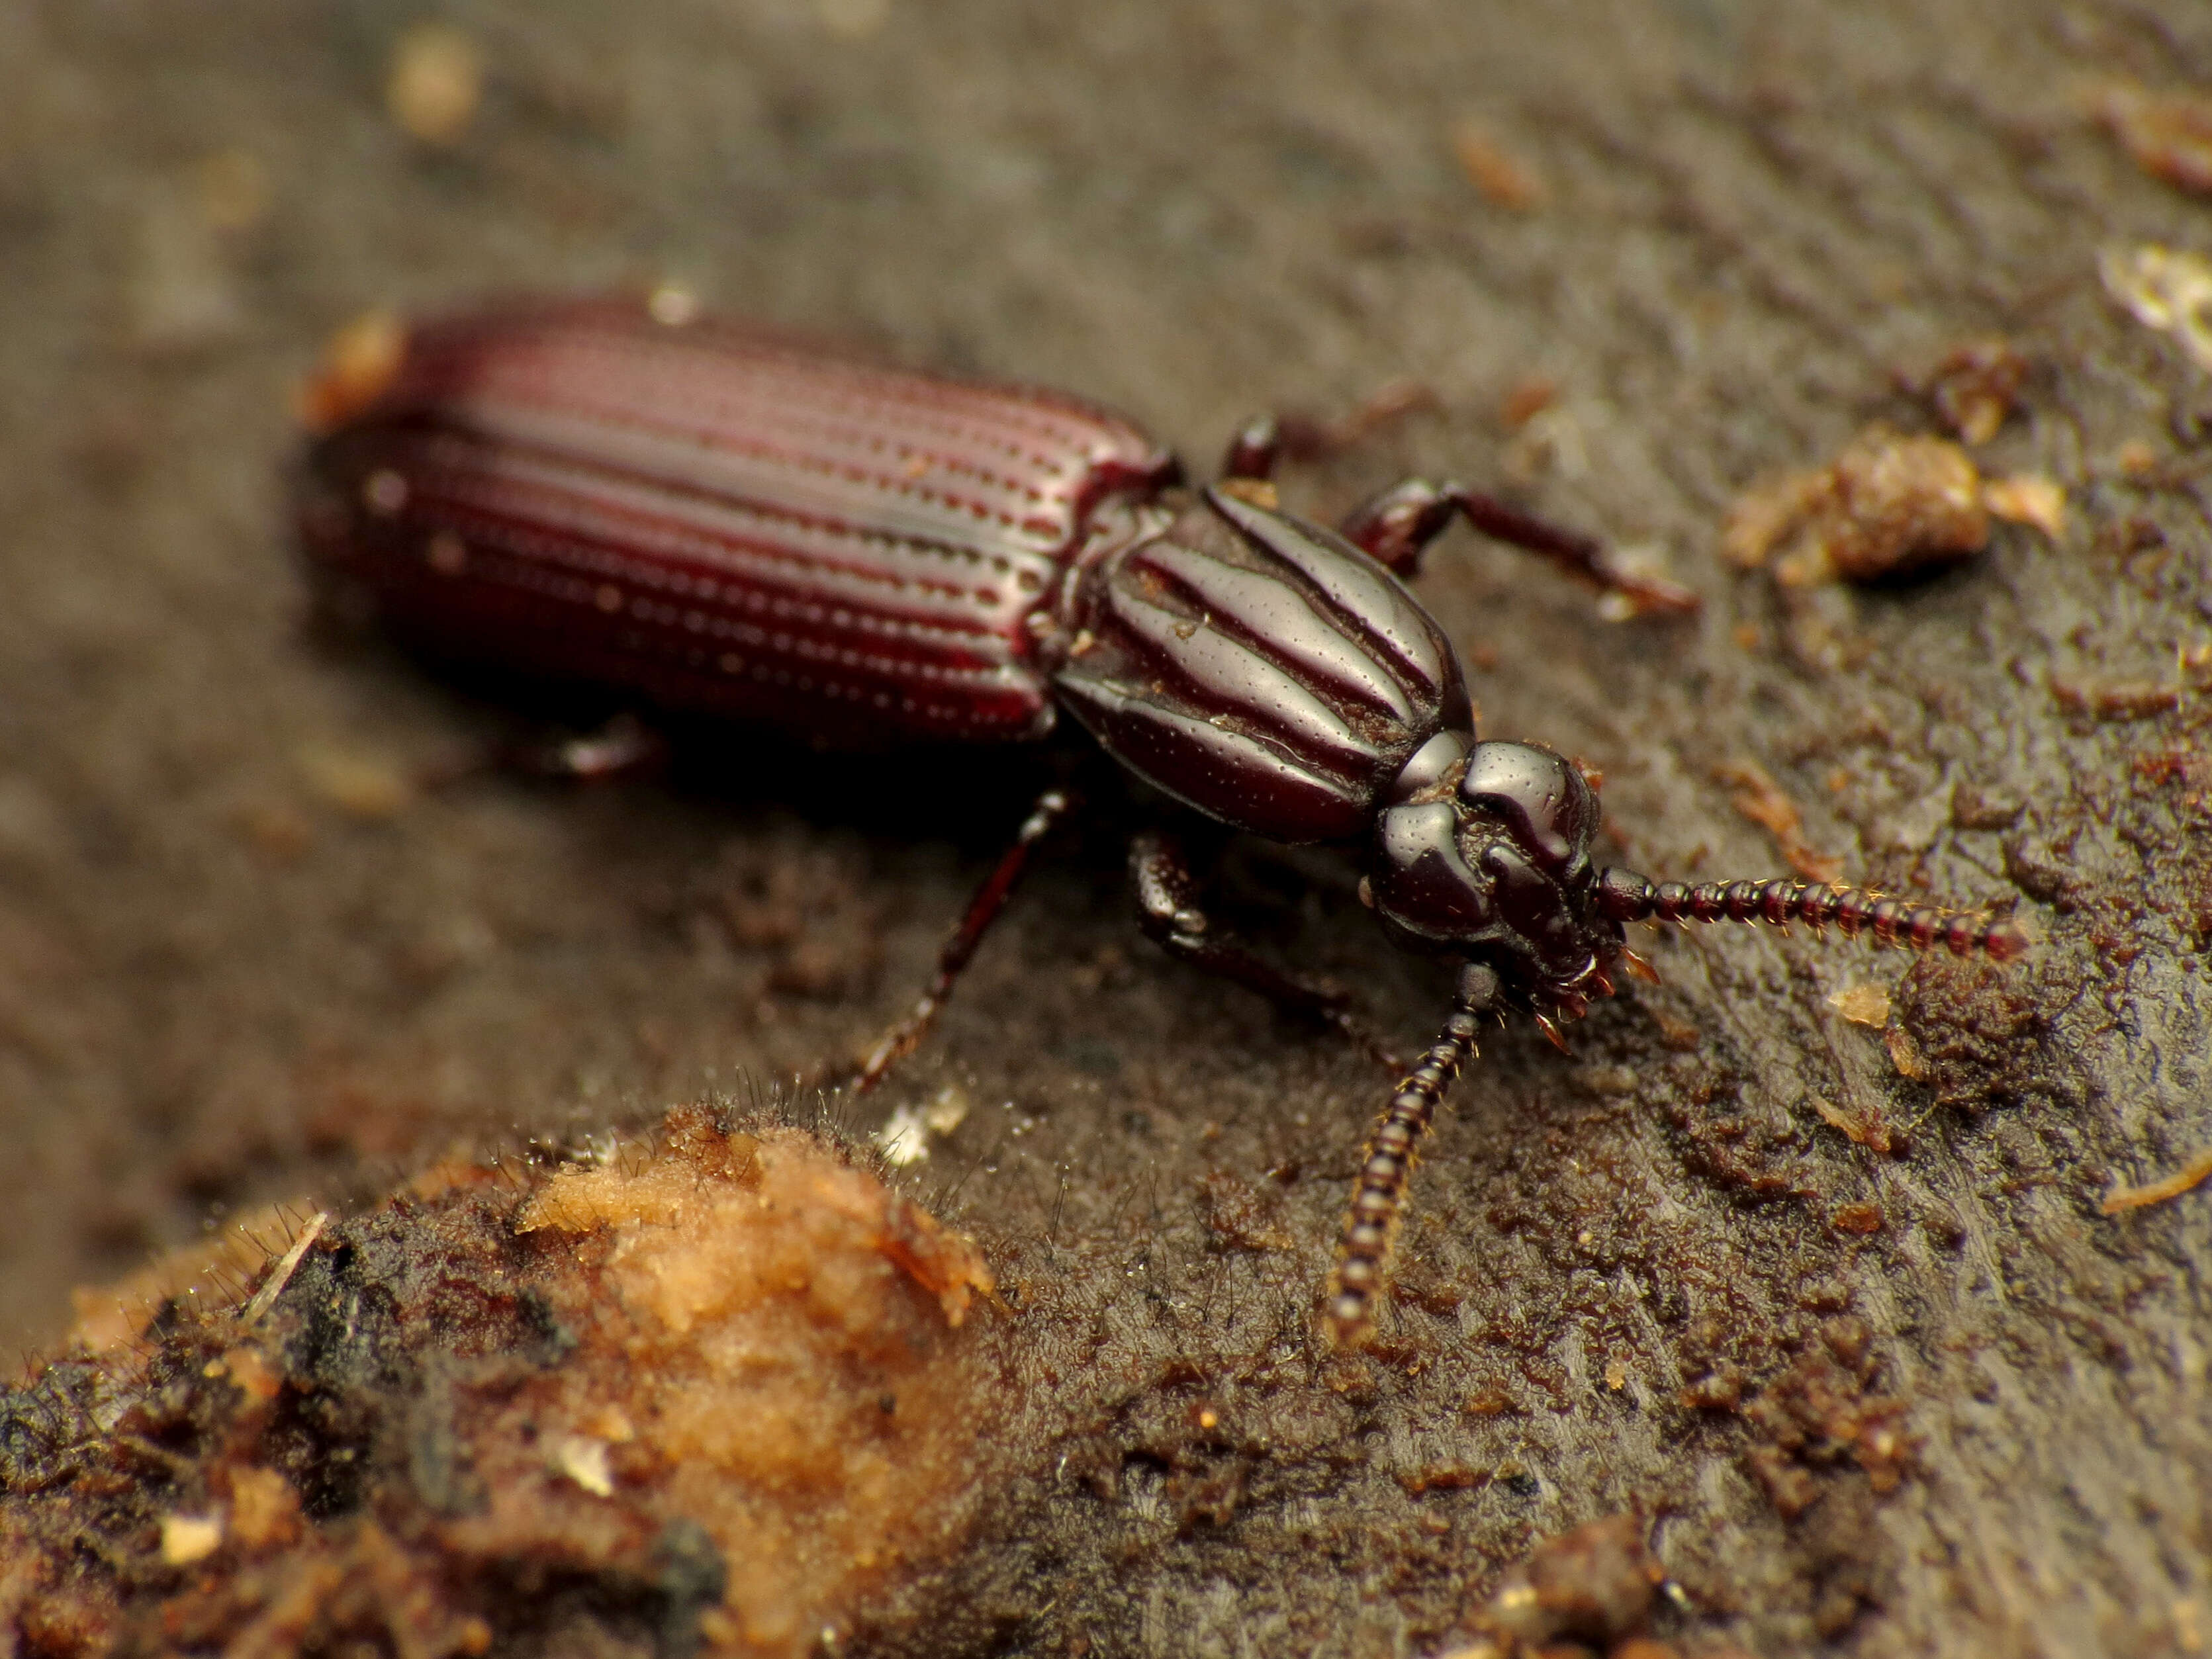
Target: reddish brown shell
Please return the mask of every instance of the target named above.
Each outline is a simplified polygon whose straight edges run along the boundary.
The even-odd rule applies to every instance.
[[[1128,422],[1061,394],[902,372],[722,322],[659,323],[641,301],[596,301],[490,311],[413,328],[386,383],[337,407],[345,419],[310,448],[299,513],[310,564],[369,596],[387,623],[439,650],[476,660],[635,688],[664,705],[779,724],[813,739],[1036,738],[1051,727],[1054,711],[1028,625],[1109,498],[1148,499],[1176,477],[1173,458]]]

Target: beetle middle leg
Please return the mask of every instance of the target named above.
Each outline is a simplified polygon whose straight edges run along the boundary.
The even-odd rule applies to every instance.
[[[1386,489],[1355,510],[1339,527],[1347,538],[1401,577],[1415,574],[1423,552],[1455,516],[1463,515],[1472,526],[1486,534],[1542,556],[1580,582],[1626,598],[1638,612],[1695,613],[1701,603],[1695,592],[1668,580],[1629,569],[1599,540],[1551,524],[1489,495],[1458,484],[1413,478]]]
[[[1040,796],[1013,841],[974,895],[961,921],[940,951],[936,975],[909,1014],[884,1035],[866,1055],[854,1084],[854,1093],[865,1093],[877,1085],[898,1060],[912,1051],[926,1036],[961,975],[1018,883],[1035,847],[1073,810],[1076,799],[1068,792],[1054,787]]]
[[[1545,557],[1579,582],[1626,598],[1637,611],[1692,614],[1701,607],[1698,594],[1677,583],[1624,567],[1602,542],[1540,519],[1488,494],[1460,484],[1412,478],[1391,487],[1354,510],[1339,527],[1348,539],[1401,577],[1412,578],[1427,546],[1459,515],[1482,533]],[[1343,422],[1328,423],[1301,417],[1258,416],[1238,430],[1228,447],[1221,470],[1225,479],[1269,481],[1282,459],[1319,457],[1347,447],[1376,423],[1435,399],[1431,392],[1407,383],[1386,389]]]
[[[1295,413],[1259,416],[1247,422],[1233,437],[1221,469],[1224,478],[1268,480],[1281,459],[1310,460],[1323,458],[1354,446],[1375,428],[1415,410],[1437,409],[1442,405],[1432,387],[1414,380],[1398,380],[1384,385],[1345,417],[1332,421]]]
[[[1135,836],[1130,848],[1130,880],[1142,930],[1171,955],[1206,971],[1236,981],[1296,1014],[1319,1020],[1336,1029],[1387,1069],[1398,1070],[1403,1064],[1353,1011],[1351,994],[1322,981],[1293,974],[1268,963],[1231,932],[1220,927],[1200,908],[1201,884],[1189,865],[1179,837],[1161,830]]]

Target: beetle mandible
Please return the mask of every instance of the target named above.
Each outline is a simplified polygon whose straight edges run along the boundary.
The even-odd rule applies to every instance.
[[[1186,493],[1173,456],[1121,416],[1061,393],[908,372],[644,301],[594,300],[517,305],[415,325],[370,364],[327,374],[310,395],[321,427],[300,474],[299,534],[312,569],[362,596],[396,631],[450,654],[629,688],[664,706],[770,724],[820,743],[1036,741],[1070,715],[1123,767],[1200,815],[1279,842],[1336,844],[1362,864],[1361,896],[1395,943],[1461,964],[1444,1025],[1385,1106],[1357,1174],[1322,1316],[1334,1340],[1357,1345],[1370,1328],[1416,1150],[1487,1018],[1522,1011],[1553,1036],[1638,961],[1623,926],[1641,920],[1802,922],[1916,949],[2011,957],[2026,942],[2016,924],[1789,879],[1681,885],[1592,863],[1598,801],[1574,765],[1540,744],[1477,738],[1461,664],[1446,635],[1401,580],[1455,516],[1650,611],[1693,611],[1693,593],[1619,567],[1601,547],[1457,485],[1411,480],[1382,494],[1333,532],[1278,510],[1268,480],[1282,444],[1266,421],[1237,435],[1221,483]],[[1172,834],[1135,837],[1130,873],[1144,931],[1176,957],[1357,1031],[1342,994],[1274,967],[1210,920]],[[922,1035],[1068,797],[1050,791],[977,892],[916,1008],[866,1056],[858,1086],[872,1086]]]

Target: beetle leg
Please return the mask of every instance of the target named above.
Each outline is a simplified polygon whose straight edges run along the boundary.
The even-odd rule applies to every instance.
[[[856,1094],[868,1091],[923,1039],[991,925],[997,919],[1024,872],[1034,848],[1073,809],[1074,796],[1056,787],[1043,793],[994,868],[975,891],[959,925],[941,950],[934,978],[908,1016],[884,1035],[866,1054],[853,1085]]]
[[[1395,574],[1408,579],[1418,574],[1420,558],[1430,544],[1447,527],[1458,507],[1451,495],[1423,479],[1410,479],[1391,487],[1356,508],[1338,527],[1348,539]]]
[[[666,738],[631,714],[617,714],[594,732],[581,733],[548,727],[500,740],[471,744],[450,757],[419,769],[412,781],[422,789],[434,791],[495,774],[509,773],[536,780],[585,784],[645,781],[658,776],[665,769],[670,751]]]
[[[1131,843],[1130,878],[1142,930],[1171,955],[1205,971],[1234,981],[1297,1015],[1318,1019],[1337,1030],[1388,1070],[1399,1071],[1403,1064],[1353,1012],[1351,994],[1325,981],[1291,974],[1268,963],[1232,933],[1217,926],[1200,906],[1200,884],[1188,865],[1178,836],[1149,831],[1137,836]]]
[[[1220,469],[1224,479],[1270,480],[1285,447],[1280,421],[1273,416],[1261,416],[1250,420],[1233,435]]]
[[[1280,459],[1312,460],[1324,458],[1355,446],[1372,430],[1416,410],[1432,410],[1442,406],[1434,390],[1418,380],[1400,379],[1384,384],[1345,416],[1334,421],[1296,412],[1260,416],[1247,422],[1232,439],[1222,467],[1224,478],[1269,479]]]
[[[1546,558],[1579,581],[1626,599],[1637,612],[1695,613],[1701,602],[1693,592],[1671,581],[1628,568],[1601,542],[1529,514],[1491,495],[1451,483],[1438,484],[1418,477],[1401,483],[1360,506],[1340,527],[1347,538],[1401,577],[1415,574],[1423,551],[1456,515],[1464,515],[1471,526],[1486,534]]]
[[[595,732],[582,735],[548,736],[512,743],[501,751],[500,759],[506,764],[531,776],[592,783],[651,777],[665,768],[670,750],[665,738],[629,713],[617,714]]]

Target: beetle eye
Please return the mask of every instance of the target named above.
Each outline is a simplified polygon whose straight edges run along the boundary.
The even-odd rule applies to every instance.
[[[1488,742],[1476,745],[1460,787],[1460,797],[1471,808],[1500,821],[1529,856],[1554,874],[1564,872],[1594,834],[1599,817],[1597,804],[1587,784],[1565,760],[1548,750],[1519,743]]]

